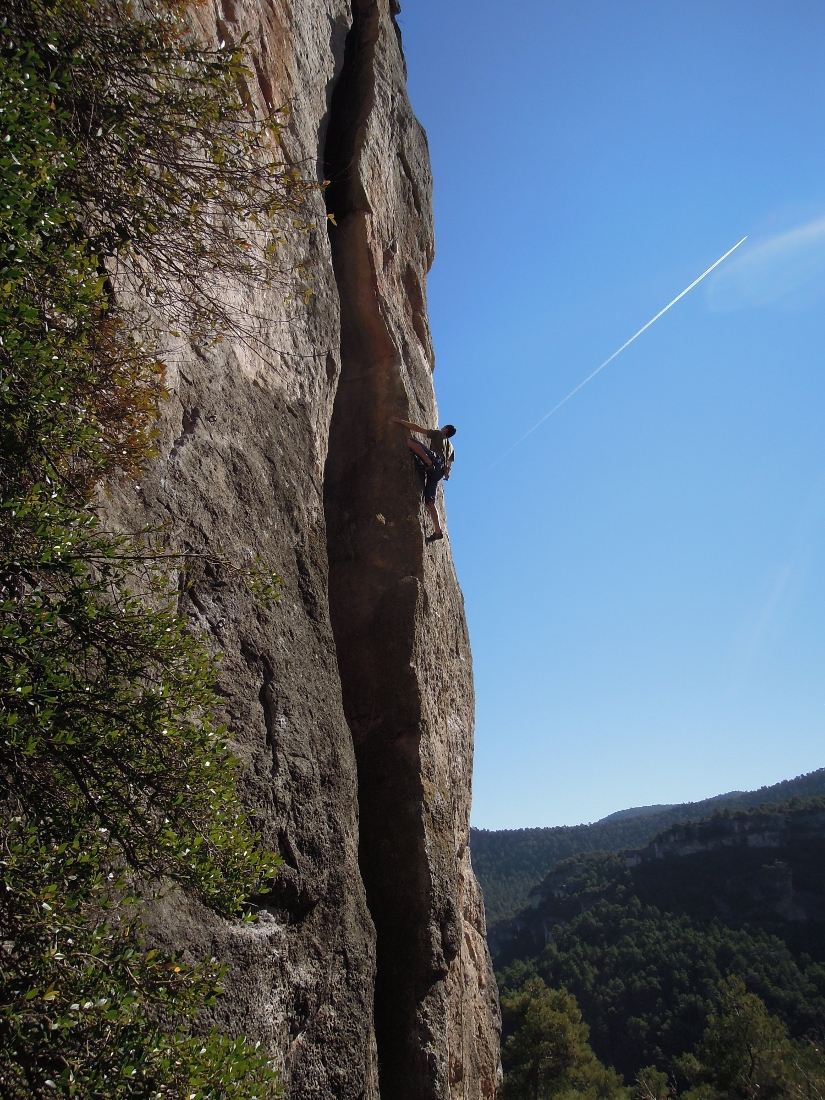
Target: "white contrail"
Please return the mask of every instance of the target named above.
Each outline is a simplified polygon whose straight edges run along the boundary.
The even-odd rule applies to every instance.
[[[556,412],[656,321],[735,251],[748,237],[744,237],[678,295],[577,386],[506,451],[496,459],[488,469],[491,469],[508,454],[525,440],[542,424]]]

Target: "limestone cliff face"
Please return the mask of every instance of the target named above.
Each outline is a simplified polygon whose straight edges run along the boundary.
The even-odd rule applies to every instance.
[[[432,380],[434,357],[426,316],[425,279],[434,254],[427,141],[406,99],[404,59],[389,0],[220,0],[216,11],[198,9],[205,33],[237,39],[246,34],[255,53],[256,101],[292,107],[286,140],[292,157],[332,181],[325,198],[338,226],[329,228],[319,193],[317,229],[288,241],[289,258],[306,266],[294,289],[313,288],[308,307],[263,292],[241,303],[248,331],[213,347],[169,346],[169,399],[163,411],[158,456],[138,486],[116,488],[106,507],[113,527],[165,523],[171,548],[190,555],[178,575],[181,609],[223,655],[220,686],[239,753],[248,765],[243,793],[265,836],[286,861],[275,888],[252,926],[223,922],[179,896],[152,914],[155,936],[194,954],[217,953],[230,964],[228,991],[217,1012],[226,1027],[260,1037],[276,1055],[289,1097],[474,1100],[494,1096],[499,1077],[497,996],[485,940],[483,908],[468,849],[473,717],[471,657],[462,600],[447,541],[426,547],[419,490],[402,431],[388,421],[393,414],[434,425],[438,419]],[[269,612],[209,558],[216,551],[240,565],[258,557],[283,577],[281,601]]]

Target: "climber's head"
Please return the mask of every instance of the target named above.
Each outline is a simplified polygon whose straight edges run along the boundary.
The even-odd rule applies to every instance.
[[[457,430],[456,427],[450,424],[446,424],[441,430],[441,434],[445,437],[449,438],[455,435]]]

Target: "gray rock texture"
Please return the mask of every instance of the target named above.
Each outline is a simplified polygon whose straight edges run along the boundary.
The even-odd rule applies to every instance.
[[[399,30],[386,0],[219,0],[217,9],[196,9],[205,34],[251,42],[258,86],[249,90],[259,105],[290,103],[286,147],[307,171],[332,181],[324,197],[338,227],[327,222],[323,193],[317,195],[317,230],[296,231],[285,247],[291,263],[305,264],[288,301],[278,292],[248,292],[239,304],[247,329],[208,349],[180,341],[167,349],[169,395],[160,424],[159,453],[138,486],[117,485],[104,505],[113,528],[165,524],[170,548],[188,555],[177,575],[181,609],[223,655],[219,685],[240,756],[247,764],[242,794],[266,838],[286,863],[255,924],[226,923],[180,896],[158,905],[151,918],[157,939],[195,955],[218,954],[230,964],[227,992],[217,1011],[224,1027],[263,1039],[281,1067],[287,1097],[473,1100],[494,1096],[499,1078],[497,994],[486,945],[483,906],[468,852],[473,720],[472,654],[448,540],[427,547],[420,490],[402,430],[389,422],[393,414],[435,426],[438,418],[432,381],[434,357],[426,313],[425,282],[433,256],[430,172],[426,139],[408,104]],[[281,600],[269,611],[210,558],[218,554],[239,566],[258,559],[283,577]],[[314,291],[306,307],[299,296],[307,285]]]

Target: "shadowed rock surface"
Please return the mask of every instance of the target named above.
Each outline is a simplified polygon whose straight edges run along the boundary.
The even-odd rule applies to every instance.
[[[291,104],[284,142],[305,171],[333,181],[325,197],[338,225],[328,235],[322,194],[317,195],[317,229],[295,232],[284,248],[284,263],[304,265],[289,301],[274,292],[247,292],[237,304],[246,331],[207,349],[179,341],[167,348],[169,398],[162,412],[157,456],[138,486],[117,485],[105,505],[112,527],[165,526],[169,549],[187,554],[175,576],[181,609],[222,656],[220,687],[239,756],[248,764],[242,792],[268,843],[279,850],[285,865],[253,925],[222,921],[181,896],[165,901],[151,915],[155,938],[195,957],[215,953],[230,964],[227,993],[215,1010],[222,1026],[264,1040],[280,1066],[289,1098],[492,1098],[499,1080],[497,995],[485,941],[483,903],[471,869],[468,845],[473,717],[471,657],[462,601],[447,540],[428,549],[419,490],[402,431],[388,421],[393,414],[435,425],[437,418],[424,285],[433,254],[430,173],[426,139],[407,102],[400,36],[387,0],[221,1],[216,13],[197,11],[204,33],[236,41],[248,34],[258,84],[249,91],[260,107]],[[283,577],[281,600],[268,611],[209,555],[243,566],[256,558]],[[306,307],[298,302],[307,285],[314,291]]]

